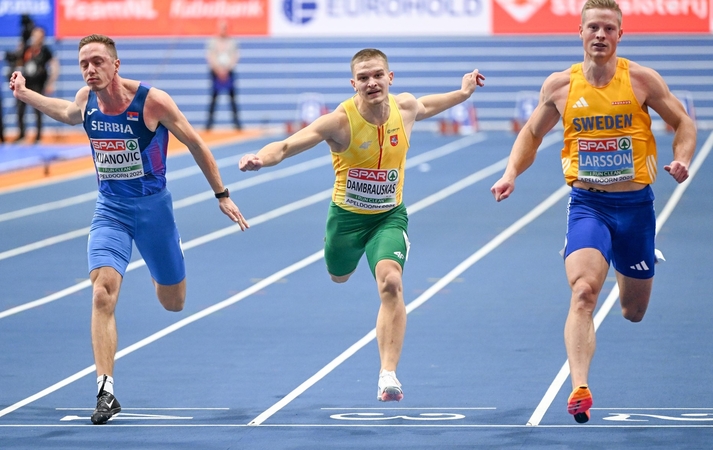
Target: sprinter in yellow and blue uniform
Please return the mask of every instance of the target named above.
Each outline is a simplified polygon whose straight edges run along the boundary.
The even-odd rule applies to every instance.
[[[268,144],[256,154],[244,155],[239,164],[241,171],[253,170],[276,165],[284,159],[309,149],[324,141],[330,146],[335,174],[334,190],[328,214],[325,241],[325,261],[332,280],[338,283],[346,282],[356,268],[361,257],[365,253],[378,287],[381,304],[377,318],[377,339],[380,356],[380,367],[377,395],[379,401],[400,401],[403,397],[403,391],[395,373],[401,352],[405,333],[406,313],[403,296],[402,273],[409,249],[406,209],[402,202],[405,159],[414,122],[433,116],[468,99],[478,86],[483,86],[484,77],[476,70],[464,75],[461,88],[447,93],[430,95],[418,98],[408,93],[395,95],[388,94],[395,75],[390,71],[386,54],[376,49],[364,49],[355,54],[351,62],[352,77],[351,84],[357,94],[338,106],[335,111],[322,116],[306,127],[284,140]]]
[[[572,293],[564,334],[573,390],[568,400],[568,411],[578,423],[588,422],[593,401],[588,385],[588,372],[595,348],[593,314],[611,262],[616,272],[623,316],[634,323],[642,320],[650,299],[656,259],[654,197],[650,185],[657,177],[657,154],[649,114],[650,107],[675,131],[673,143],[673,162],[663,167],[679,184],[688,178],[688,170],[696,145],[695,125],[659,74],[651,69],[617,56],[616,49],[622,35],[622,12],[615,0],[588,0],[583,7],[579,30],[584,49],[584,61],[566,70],[550,75],[543,84],[538,105],[515,141],[505,173],[491,188],[496,201],[510,197],[515,187],[515,179],[531,165],[544,136],[562,119],[564,127],[564,147],[562,151],[562,167],[566,182],[572,187],[568,206],[566,239],[564,253],[566,274]]]

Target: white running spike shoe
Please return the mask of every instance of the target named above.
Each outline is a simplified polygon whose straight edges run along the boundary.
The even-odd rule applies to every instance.
[[[395,401],[400,401],[403,397],[403,392],[401,388],[401,384],[397,379],[394,371],[382,371],[379,376],[378,384],[377,399],[382,402]]]

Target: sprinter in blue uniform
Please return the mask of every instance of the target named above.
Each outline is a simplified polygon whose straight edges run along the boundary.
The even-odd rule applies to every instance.
[[[169,131],[186,145],[215,193],[221,211],[245,230],[248,225],[222,183],[217,164],[209,149],[166,92],[146,86],[137,81],[122,78],[119,74],[120,63],[114,41],[104,35],[89,35],[79,42],[79,64],[86,86],[77,91],[74,101],[47,97],[27,89],[24,77],[19,71],[12,74],[9,85],[15,97],[60,122],[74,125],[82,123],[90,140],[99,186],[99,192],[88,243],[88,258],[90,277],[93,284],[91,335],[97,374],[97,404],[91,419],[96,425],[105,423],[122,408],[114,395],[113,380],[114,359],[117,346],[117,331],[114,313],[123,277],[131,257],[132,241],[136,244],[150,271],[158,299],[164,308],[170,311],[181,311],[184,305],[186,292],[185,267],[179,234],[175,224],[170,193],[166,188],[166,158]]]

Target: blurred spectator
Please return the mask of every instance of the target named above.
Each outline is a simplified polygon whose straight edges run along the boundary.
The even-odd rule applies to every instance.
[[[221,20],[218,24],[218,34],[209,40],[206,47],[207,53],[206,57],[211,72],[212,84],[212,96],[206,128],[206,130],[210,130],[213,125],[215,108],[218,94],[226,90],[230,98],[230,103],[233,114],[233,121],[237,130],[241,129],[241,125],[239,120],[235,89],[235,69],[239,60],[238,42],[229,36],[227,30],[228,25],[226,21]]]
[[[20,39],[17,46],[14,50],[6,51],[4,55],[4,59],[6,63],[4,75],[9,79],[13,71],[22,66],[22,57],[27,47],[28,40],[30,39],[32,31],[35,27],[34,22],[30,16],[24,13],[20,18]],[[4,137],[4,125],[3,121],[4,117],[4,109],[2,106],[2,98],[0,94],[0,142],[5,142]]]
[[[32,31],[28,42],[21,59],[18,59],[17,64],[26,80],[26,86],[31,90],[49,96],[55,92],[55,82],[59,73],[59,65],[50,48],[44,43],[45,33],[44,29],[36,26]],[[19,132],[18,141],[25,137],[25,124],[24,119],[26,104],[18,100],[17,105],[17,116]],[[35,138],[35,142],[39,142],[41,138],[42,120],[42,113],[35,108],[37,132]]]

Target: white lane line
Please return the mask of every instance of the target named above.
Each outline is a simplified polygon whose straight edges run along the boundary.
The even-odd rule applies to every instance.
[[[0,196],[13,193],[61,183],[90,176],[96,177],[95,169],[91,168],[80,172],[61,176],[57,175],[45,180],[27,183],[19,186],[14,186],[6,188],[0,188]],[[233,144],[243,144],[264,139],[271,135],[281,133],[266,133],[261,135],[252,137],[230,137],[211,142],[209,146],[213,148],[225,146]],[[169,152],[168,159],[187,157],[191,156],[186,147],[181,147],[185,152],[179,154],[174,152],[181,150],[180,148]],[[173,172],[180,172],[188,169],[180,169]],[[96,190],[92,192],[96,195]],[[87,147],[90,143],[87,141]]]
[[[252,226],[258,225],[267,221],[311,205],[327,199],[331,196],[331,189],[329,189],[275,209],[250,219],[248,219]],[[45,297],[0,312],[0,319],[58,300],[71,294],[87,288],[91,287],[91,283],[88,279]],[[240,231],[240,227],[236,224],[183,243],[182,247],[184,251]],[[145,262],[142,258],[130,263],[127,267],[126,271],[127,273],[141,267],[145,266]]]
[[[304,172],[319,167],[329,164],[331,160],[330,156],[325,156],[301,163],[290,167],[266,173],[238,182],[226,185],[233,192]],[[38,241],[8,250],[0,253],[0,261],[23,254],[83,236],[87,236],[90,230],[90,226],[75,230]],[[204,201],[215,198],[211,189],[203,192],[174,202],[173,205],[174,210],[179,209]],[[93,192],[93,199],[96,200],[96,192]],[[49,211],[46,207],[42,212]],[[80,197],[87,197],[85,194]]]
[[[56,201],[46,203],[0,214],[0,222],[3,222],[44,212],[63,208],[90,201],[95,200],[97,196],[97,191],[93,191]]]
[[[180,411],[191,411],[195,410],[200,411],[204,410],[208,411],[219,410],[231,410],[227,407],[159,407],[155,408],[143,407],[128,408],[122,407],[122,411],[171,411],[175,410]],[[95,408],[73,407],[59,407],[54,409],[57,411],[93,411]]]
[[[301,200],[283,206],[248,220],[252,227],[267,221],[330,197],[331,188]],[[448,154],[479,142],[486,138],[482,133],[463,138],[412,158],[417,160],[410,166],[415,166],[422,163],[439,158]],[[43,305],[62,298],[73,293],[91,286],[88,279],[54,294],[0,312],[0,319],[10,316],[29,309]],[[182,247],[184,251],[211,241],[234,233],[240,230],[236,224],[183,243]],[[302,171],[323,165],[323,161],[330,162],[332,158],[328,155],[324,157],[314,159],[283,170],[279,177],[287,176],[294,171]],[[144,259],[140,259],[129,264],[127,272],[145,265]],[[19,254],[12,250],[0,254],[0,260]],[[239,183],[258,183],[252,180],[260,177],[256,177]],[[82,231],[89,232],[88,228],[71,232],[77,234]],[[261,178],[264,182],[277,178]],[[497,165],[502,165],[502,160]]]
[[[619,411],[624,410],[628,411],[631,410],[639,410],[654,411],[659,410],[664,411],[675,410],[694,411],[709,410],[713,410],[713,408],[701,407],[645,407],[625,407],[621,408],[609,407],[593,407],[592,410],[607,410],[611,411],[615,410]]]
[[[325,156],[308,161],[289,167],[275,171],[266,173],[238,182],[226,185],[230,190],[234,192],[268,182],[294,175],[319,167],[329,164],[331,160],[330,156]],[[91,227],[86,227],[75,230],[38,241],[18,247],[6,251],[0,252],[0,261],[36,250],[51,246],[63,242],[88,235]],[[173,205],[174,210],[180,209],[194,204],[214,198],[212,189],[174,202]],[[94,198],[96,200],[96,192],[93,192]]]
[[[194,322],[234,304],[289,275],[321,259],[323,255],[323,249],[273,274],[235,295],[189,316],[117,352],[115,358],[117,360],[133,352]],[[0,418],[14,411],[54,392],[95,371],[96,366],[92,365],[60,381],[37,393],[1,410],[0,409]]]
[[[656,233],[658,233],[671,214],[695,176],[701,166],[713,147],[713,133],[711,133],[704,144],[701,150],[694,160],[689,168],[689,178],[682,183],[677,185],[674,191],[656,220]],[[527,423],[528,426],[540,426],[541,421],[557,395],[570,373],[568,360],[566,360],[559,371]],[[618,298],[619,290],[618,284],[616,284],[595,315],[594,320],[595,333],[606,317]]]
[[[16,210],[0,214],[0,222],[2,222],[60,209],[78,204],[96,200],[98,191],[94,190],[93,191],[59,200]],[[291,175],[295,173],[300,173],[294,168],[306,170],[328,164],[331,160],[328,156],[318,158],[295,165],[288,168],[259,175],[243,182],[234,183],[226,186],[234,190],[243,189],[247,187]],[[169,182],[202,173],[197,165],[168,172],[166,177]],[[219,168],[237,164],[242,155],[237,155],[220,159],[216,161]],[[249,183],[244,188],[240,183]],[[206,194],[211,193],[206,190]],[[282,174],[283,170],[286,174]]]
[[[232,190],[244,189],[272,180],[286,177],[329,164],[331,160],[331,155],[326,155],[287,168],[275,170],[255,176],[247,180],[225,186]],[[0,222],[6,221],[59,209],[90,201],[96,200],[97,190],[59,200],[4,213],[0,213]],[[416,156],[407,161],[407,168],[448,154],[479,142],[485,139],[483,132],[457,140],[431,151]],[[201,173],[200,168],[196,165],[185,168],[171,171],[167,173],[167,180],[171,181],[184,178]],[[173,203],[175,207],[182,202],[186,202],[185,206],[205,200],[214,198],[210,190]],[[221,158],[216,161],[219,168],[237,164],[242,156],[242,155]]]
[[[496,410],[496,407],[375,407],[371,408],[365,407],[323,407],[319,410],[364,410],[368,411],[379,410],[425,410]]]
[[[87,279],[81,282],[57,292],[36,300],[13,307],[1,312],[0,313],[0,319],[49,303],[85,289],[91,286],[91,281]]]
[[[69,232],[54,236],[21,246],[6,251],[0,252],[0,261],[44,248],[70,240],[84,236],[87,236],[90,230],[90,227],[86,227],[74,230]]]
[[[296,165],[263,173],[245,180],[226,185],[233,192],[302,173],[331,163],[331,155],[325,155]],[[482,132],[458,140],[416,156],[407,161],[406,167],[410,168],[422,163],[445,156],[449,154],[485,140],[486,136]],[[85,227],[8,250],[0,252],[0,261],[80,237],[85,236],[89,233],[90,227]],[[18,218],[80,203],[80,199],[84,201],[95,200],[97,195],[95,191],[61,201],[52,202],[7,213],[0,214],[0,221]],[[173,202],[174,211],[200,202],[214,199],[214,194],[211,189]],[[201,172],[198,167],[190,167],[168,174],[167,179],[173,180]],[[242,155],[220,159],[219,167],[229,164],[236,164]]]
[[[323,249],[273,274],[235,295],[225,300],[191,315],[153,334],[148,337],[117,352],[115,361],[189,324],[240,301],[245,298],[294,272],[319,260],[323,257]],[[92,365],[37,393],[1,410],[0,409],[0,418],[14,411],[54,392],[91,373],[96,369],[96,365]],[[324,194],[331,195],[331,188],[311,197],[315,198]],[[220,231],[227,232],[232,228],[236,232],[239,227],[235,225]],[[422,201],[430,202],[429,197]],[[487,167],[479,172],[487,171]],[[414,206],[418,209],[418,202]],[[222,236],[216,235],[215,239]],[[441,194],[436,192],[436,196]]]
[[[417,298],[406,306],[407,314],[411,312],[423,304],[452,281],[518,231],[531,222],[565,196],[571,189],[565,184],[527,214],[518,220],[473,254],[454,268]],[[295,389],[250,422],[249,425],[260,426],[265,421],[323,378],[362,348],[376,338],[376,328],[372,330]],[[428,198],[414,205],[431,204]],[[412,213],[411,208],[408,213]]]
[[[366,424],[343,423],[326,424],[262,424],[261,428],[417,428],[484,429],[523,429],[530,428],[526,425],[508,424],[387,424],[372,423]],[[189,423],[155,424],[115,423],[111,428],[123,427],[136,428],[248,428],[252,425],[231,423],[223,424],[193,424]],[[615,429],[619,428],[634,429],[660,429],[683,428],[687,429],[698,428],[713,428],[713,425],[705,424],[648,425],[644,424],[634,425],[602,425],[590,424],[587,428]],[[65,423],[63,424],[0,424],[0,428],[74,428],[81,427],[97,429],[97,425],[87,424],[73,424]],[[539,428],[557,429],[582,428],[582,425],[540,425]]]

